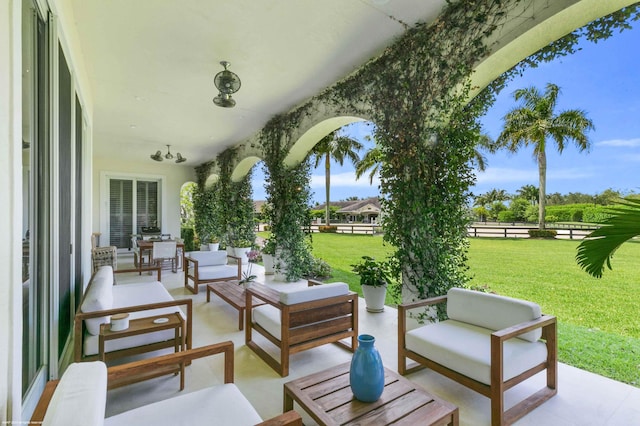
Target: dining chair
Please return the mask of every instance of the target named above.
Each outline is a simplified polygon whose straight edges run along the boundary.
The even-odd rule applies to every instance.
[[[152,254],[153,262],[160,266],[160,268],[165,261],[171,261],[172,272],[177,272],[176,266],[177,260],[177,244],[175,240],[171,241],[157,241],[153,243],[153,250]]]
[[[147,251],[142,251],[138,245],[138,236],[134,234],[131,238],[131,246],[133,251],[134,257],[134,267],[138,269],[140,275],[142,267],[146,264],[151,267],[149,258],[150,256],[147,249]]]

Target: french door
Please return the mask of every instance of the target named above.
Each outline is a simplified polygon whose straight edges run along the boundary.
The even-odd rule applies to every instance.
[[[160,182],[156,180],[129,178],[109,178],[109,244],[121,248],[130,248],[131,235],[141,233],[143,227],[160,227],[159,207],[160,203]]]

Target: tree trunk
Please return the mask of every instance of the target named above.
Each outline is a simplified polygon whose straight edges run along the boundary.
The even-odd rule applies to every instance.
[[[325,221],[327,226],[330,225],[330,155],[326,153],[325,166],[325,189],[326,195],[325,216]]]
[[[547,163],[546,158],[546,154],[544,150],[541,150],[538,155],[539,183],[539,229],[544,231],[545,227],[546,203],[546,167]]]

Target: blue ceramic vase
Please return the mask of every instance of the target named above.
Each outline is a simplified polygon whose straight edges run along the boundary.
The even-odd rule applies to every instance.
[[[373,402],[379,400],[384,388],[384,367],[378,350],[374,347],[375,337],[367,334],[358,336],[358,347],[353,356],[350,367],[350,386],[355,398],[363,402]]]

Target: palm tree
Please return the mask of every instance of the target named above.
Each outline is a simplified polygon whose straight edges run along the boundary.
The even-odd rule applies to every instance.
[[[358,141],[346,136],[339,135],[337,130],[330,133],[319,141],[312,150],[312,154],[315,159],[315,167],[317,168],[324,159],[325,169],[325,190],[326,194],[325,215],[326,226],[330,224],[330,166],[332,158],[342,166],[345,159],[349,159],[354,166],[358,163],[360,159],[357,151],[361,150],[364,146]]]
[[[594,277],[601,278],[606,265],[611,270],[611,259],[615,252],[623,243],[640,234],[640,199],[627,197],[617,202],[620,208],[607,210],[610,216],[602,222],[602,226],[589,234],[577,247],[576,261],[581,268]]]
[[[514,92],[515,101],[521,101],[521,105],[508,112],[504,118],[505,124],[502,132],[496,141],[497,147],[504,148],[513,153],[517,152],[521,147],[533,146],[533,154],[538,163],[539,179],[539,229],[545,229],[546,179],[546,171],[547,167],[546,154],[547,138],[551,137],[556,143],[558,152],[562,154],[567,139],[574,140],[580,151],[588,150],[590,144],[586,132],[595,128],[592,121],[586,116],[586,112],[576,109],[566,110],[554,115],[560,88],[556,85],[548,82],[544,95],[535,87],[519,89]]]
[[[521,197],[529,201],[531,205],[535,205],[538,201],[539,193],[539,189],[532,185],[524,185],[519,189],[515,192]]]
[[[366,152],[362,159],[357,163],[355,168],[356,178],[359,179],[365,172],[369,170],[369,176],[370,184],[373,184],[373,179],[380,169],[384,159],[383,154],[380,148],[377,145],[372,148]]]

